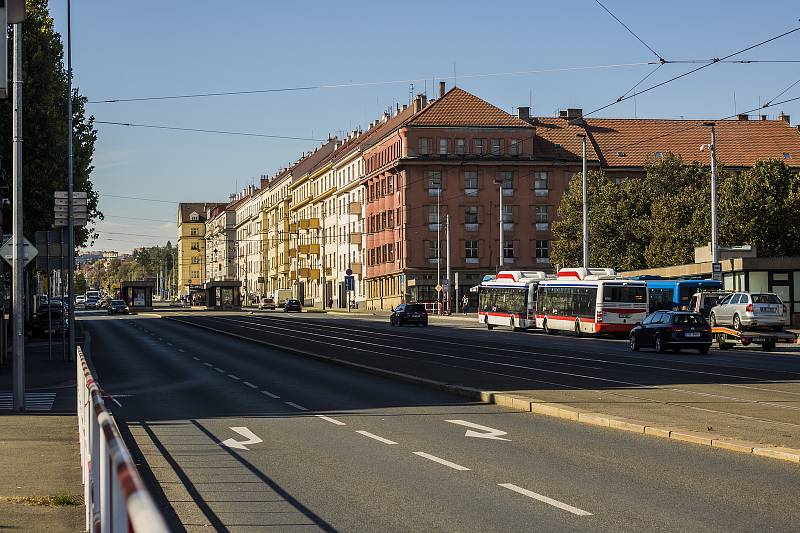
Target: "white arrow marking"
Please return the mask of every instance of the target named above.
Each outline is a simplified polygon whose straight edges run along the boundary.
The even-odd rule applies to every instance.
[[[462,420],[445,420],[447,422],[476,429],[485,433],[469,430],[465,431],[465,437],[471,437],[507,441],[511,440],[501,436],[507,434],[507,432],[497,429]]]
[[[250,450],[245,446],[263,442],[264,441],[246,427],[230,427],[230,429],[244,436],[248,440],[242,441],[238,441],[233,438],[230,438],[220,443],[228,447],[246,450]]]

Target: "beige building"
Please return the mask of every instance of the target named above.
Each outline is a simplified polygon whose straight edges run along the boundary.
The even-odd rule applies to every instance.
[[[178,290],[181,295],[188,295],[194,290],[199,290],[206,280],[205,256],[206,257],[205,235],[207,212],[215,207],[225,205],[216,203],[180,203],[178,211],[178,237],[177,242],[178,264]]]
[[[226,206],[216,206],[207,212],[205,227],[205,277],[206,281],[230,281],[236,279],[236,262],[235,219],[236,212],[230,203]]]

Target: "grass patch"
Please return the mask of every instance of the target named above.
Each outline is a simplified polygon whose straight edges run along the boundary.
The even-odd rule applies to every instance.
[[[40,496],[0,497],[0,501],[35,506],[61,507],[66,506],[77,506],[83,504],[83,497],[72,495],[65,491],[59,491],[56,495]]]

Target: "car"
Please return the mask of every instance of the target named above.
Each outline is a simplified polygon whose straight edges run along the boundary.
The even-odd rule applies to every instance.
[[[711,310],[709,318],[712,326],[732,326],[735,330],[740,331],[744,328],[751,328],[768,327],[775,331],[782,331],[785,325],[786,306],[776,294],[767,292],[735,292],[721,301]]]
[[[85,308],[86,299],[84,295],[77,295],[75,299],[75,303],[76,309],[79,308]]]
[[[299,300],[295,299],[288,299],[285,303],[283,309],[284,312],[302,312],[302,306]]]
[[[275,310],[276,306],[274,298],[270,297],[263,297],[259,299],[258,306],[258,310],[266,309]]]
[[[115,299],[110,301],[107,307],[108,313],[109,315],[120,314],[129,314],[130,312],[129,308],[127,304],[124,300],[119,300]]]
[[[662,353],[669,349],[678,352],[682,349],[696,349],[702,354],[707,354],[712,343],[712,336],[711,327],[701,314],[688,311],[667,311],[661,310],[648,315],[643,321],[635,326],[630,334],[630,350],[637,351],[644,347],[653,347],[656,352]]]
[[[68,316],[60,302],[57,306],[50,303],[49,310],[47,304],[40,306],[34,317],[32,324],[33,336],[52,334],[58,334],[69,331]]]
[[[97,309],[99,305],[98,300],[98,299],[89,297],[91,298],[86,298],[84,305],[85,309]]]
[[[428,314],[423,304],[413,303],[409,304],[401,304],[393,308],[390,317],[390,325],[395,326],[402,326],[406,324],[413,324],[419,326],[428,327]]]

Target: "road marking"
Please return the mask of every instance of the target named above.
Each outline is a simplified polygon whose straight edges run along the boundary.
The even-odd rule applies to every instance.
[[[324,415],[314,415],[316,416],[331,423],[341,426],[346,425],[345,423],[330,417],[328,417]]]
[[[412,452],[414,454],[438,463],[460,471],[469,471],[470,469],[466,467],[457,464],[435,456],[428,454],[424,452]]]
[[[548,504],[579,516],[592,516],[592,513],[553,499],[510,483],[497,484],[502,487],[534,499]]]
[[[227,378],[228,377],[235,380],[239,380],[242,379],[237,376],[232,374],[227,374]]]
[[[261,390],[261,393],[275,399],[279,399],[281,397],[270,392],[265,390]]]
[[[212,364],[208,362],[204,362],[203,364],[208,367],[213,367],[213,365]]]
[[[247,381],[243,381],[243,384],[253,389],[259,388],[254,384]]]
[[[225,373],[226,372],[225,370],[218,367],[214,367],[215,370],[221,373]]]
[[[197,361],[201,361],[201,359],[200,358],[196,356],[192,356],[193,359]]]
[[[359,430],[355,432],[385,444],[394,445],[398,443],[377,435],[371,433],[363,430]]]
[[[160,337],[158,337],[157,340],[159,341],[163,341],[164,339]]]
[[[501,436],[507,434],[507,432],[497,429],[462,420],[445,420],[446,422],[477,429],[486,433],[482,433],[475,431],[467,430],[464,436],[469,437],[481,438],[506,441],[510,441],[510,439],[504,438]]]
[[[177,350],[181,353],[185,353],[185,350],[180,348]]]
[[[169,342],[167,342],[168,347],[169,346],[173,346],[173,344]]]
[[[225,439],[227,440],[221,442],[222,445],[243,450],[249,450],[246,445],[250,445],[263,442],[264,441],[246,427],[230,427],[230,429],[245,437],[248,440],[242,441],[238,441],[233,438]]]
[[[290,406],[302,411],[308,411],[308,409],[298,404],[291,402],[288,401],[284,403]]]

